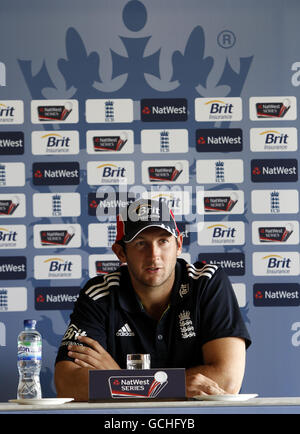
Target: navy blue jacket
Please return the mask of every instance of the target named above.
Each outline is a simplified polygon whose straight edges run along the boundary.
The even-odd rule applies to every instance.
[[[228,337],[239,337],[244,339],[247,347],[251,344],[250,337],[243,321],[237,301],[231,284],[225,272],[220,267],[200,262],[189,264],[182,259],[178,259],[175,271],[175,280],[169,305],[158,322],[147,314],[133,289],[126,264],[119,267],[117,271],[90,279],[82,290],[70,318],[70,323],[61,343],[56,360],[73,360],[67,357],[67,346],[71,343],[77,343],[76,338],[79,334],[88,336],[98,341],[111,355],[121,368],[126,368],[126,355],[130,353],[149,353],[151,357],[151,368],[188,368],[203,364],[202,347],[206,342],[219,338]]]

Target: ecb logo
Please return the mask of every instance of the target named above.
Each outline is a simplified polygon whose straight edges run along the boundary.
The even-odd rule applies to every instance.
[[[0,62],[0,86],[6,86],[6,68],[4,63]]]

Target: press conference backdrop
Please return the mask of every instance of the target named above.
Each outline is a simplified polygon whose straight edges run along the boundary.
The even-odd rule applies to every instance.
[[[25,318],[35,318],[43,339],[42,391],[45,397],[55,396],[53,378],[55,355],[80,288],[91,277],[115,269],[118,263],[110,248],[115,236],[116,208],[146,195],[165,201],[172,207],[184,236],[183,257],[193,261],[199,259],[222,265],[232,281],[244,319],[254,341],[248,353],[243,391],[267,396],[300,395],[300,341],[298,125],[300,91],[299,2],[272,0],[208,0],[113,0],[72,0],[45,2],[12,0],[0,4],[0,129],[0,401],[15,398],[18,379],[16,341]]]

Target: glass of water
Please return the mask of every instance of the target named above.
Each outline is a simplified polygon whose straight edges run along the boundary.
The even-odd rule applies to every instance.
[[[127,369],[150,369],[150,354],[127,354]]]

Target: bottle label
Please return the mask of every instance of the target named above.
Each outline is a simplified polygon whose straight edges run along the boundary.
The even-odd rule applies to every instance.
[[[23,342],[18,342],[18,360],[41,360],[42,352],[42,346],[41,342],[31,342],[21,341]]]

